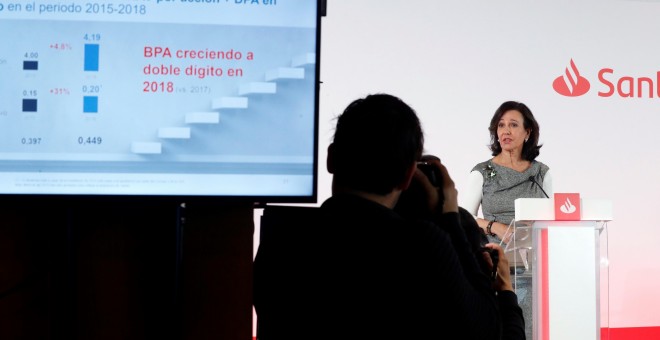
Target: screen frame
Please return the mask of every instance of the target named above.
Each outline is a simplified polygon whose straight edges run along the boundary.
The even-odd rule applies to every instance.
[[[199,194],[159,194],[105,193],[101,190],[97,193],[14,193],[0,192],[0,201],[10,201],[28,199],[49,199],[78,201],[83,200],[120,201],[142,201],[146,200],[159,201],[194,202],[215,202],[219,203],[234,202],[252,202],[256,206],[271,203],[317,203],[318,198],[319,136],[319,127],[320,77],[321,27],[321,17],[326,15],[326,0],[314,0],[316,4],[315,20],[316,24],[315,35],[315,64],[309,68],[314,70],[315,79],[314,83],[313,116],[313,146],[312,156],[313,160],[311,172],[311,194],[294,194],[290,195],[280,194],[269,195],[253,194]]]

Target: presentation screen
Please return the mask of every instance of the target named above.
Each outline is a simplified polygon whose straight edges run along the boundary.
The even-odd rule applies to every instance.
[[[261,202],[312,202],[316,200],[320,23],[319,2],[315,0],[200,0],[0,1],[0,138],[0,195],[81,195],[210,197],[243,198]]]

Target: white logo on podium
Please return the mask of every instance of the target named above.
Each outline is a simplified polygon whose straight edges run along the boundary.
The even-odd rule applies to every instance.
[[[560,207],[561,212],[568,214],[575,212],[577,208],[571,202],[569,198],[567,198],[565,203]]]

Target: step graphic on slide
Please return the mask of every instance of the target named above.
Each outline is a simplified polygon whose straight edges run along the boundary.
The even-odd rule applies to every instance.
[[[193,138],[193,132],[191,126],[196,126],[210,124],[219,124],[220,120],[220,111],[225,110],[243,110],[248,109],[249,95],[260,95],[265,94],[269,95],[277,93],[277,85],[276,81],[296,80],[305,79],[305,66],[314,66],[316,58],[315,53],[306,53],[294,57],[291,61],[291,67],[278,67],[267,71],[264,77],[265,81],[259,81],[251,82],[239,85],[238,91],[238,96],[225,96],[213,99],[211,102],[211,111],[198,111],[185,113],[184,118],[184,123],[190,126],[183,127],[162,127],[158,129],[157,134],[158,138],[162,140],[185,140]],[[163,151],[161,142],[133,142],[131,146],[131,151],[136,154],[161,154]]]
[[[293,58],[292,63],[292,67],[296,67],[307,66],[315,65],[316,58],[316,54],[314,53],[306,53],[301,55],[300,55]]]
[[[242,84],[239,88],[239,95],[262,94],[275,94],[277,90],[277,84],[273,82],[250,82],[252,83]]]
[[[161,143],[155,142],[133,142],[131,145],[131,152],[138,154],[162,154],[162,147]]]
[[[212,109],[216,110],[227,109],[246,109],[248,106],[248,97],[222,97],[217,99],[213,99],[212,104]]]
[[[270,71],[266,73],[266,81],[280,80],[289,79],[304,79],[304,68],[291,68],[281,67]]]
[[[218,112],[190,112],[185,115],[185,124],[218,124],[220,115]]]

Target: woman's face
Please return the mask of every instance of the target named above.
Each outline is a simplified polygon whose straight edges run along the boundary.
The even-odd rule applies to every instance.
[[[524,128],[524,119],[522,114],[516,110],[509,110],[503,114],[498,124],[497,130],[497,134],[499,142],[503,151],[510,152],[515,151],[521,154],[523,144],[530,134],[531,133]]]

